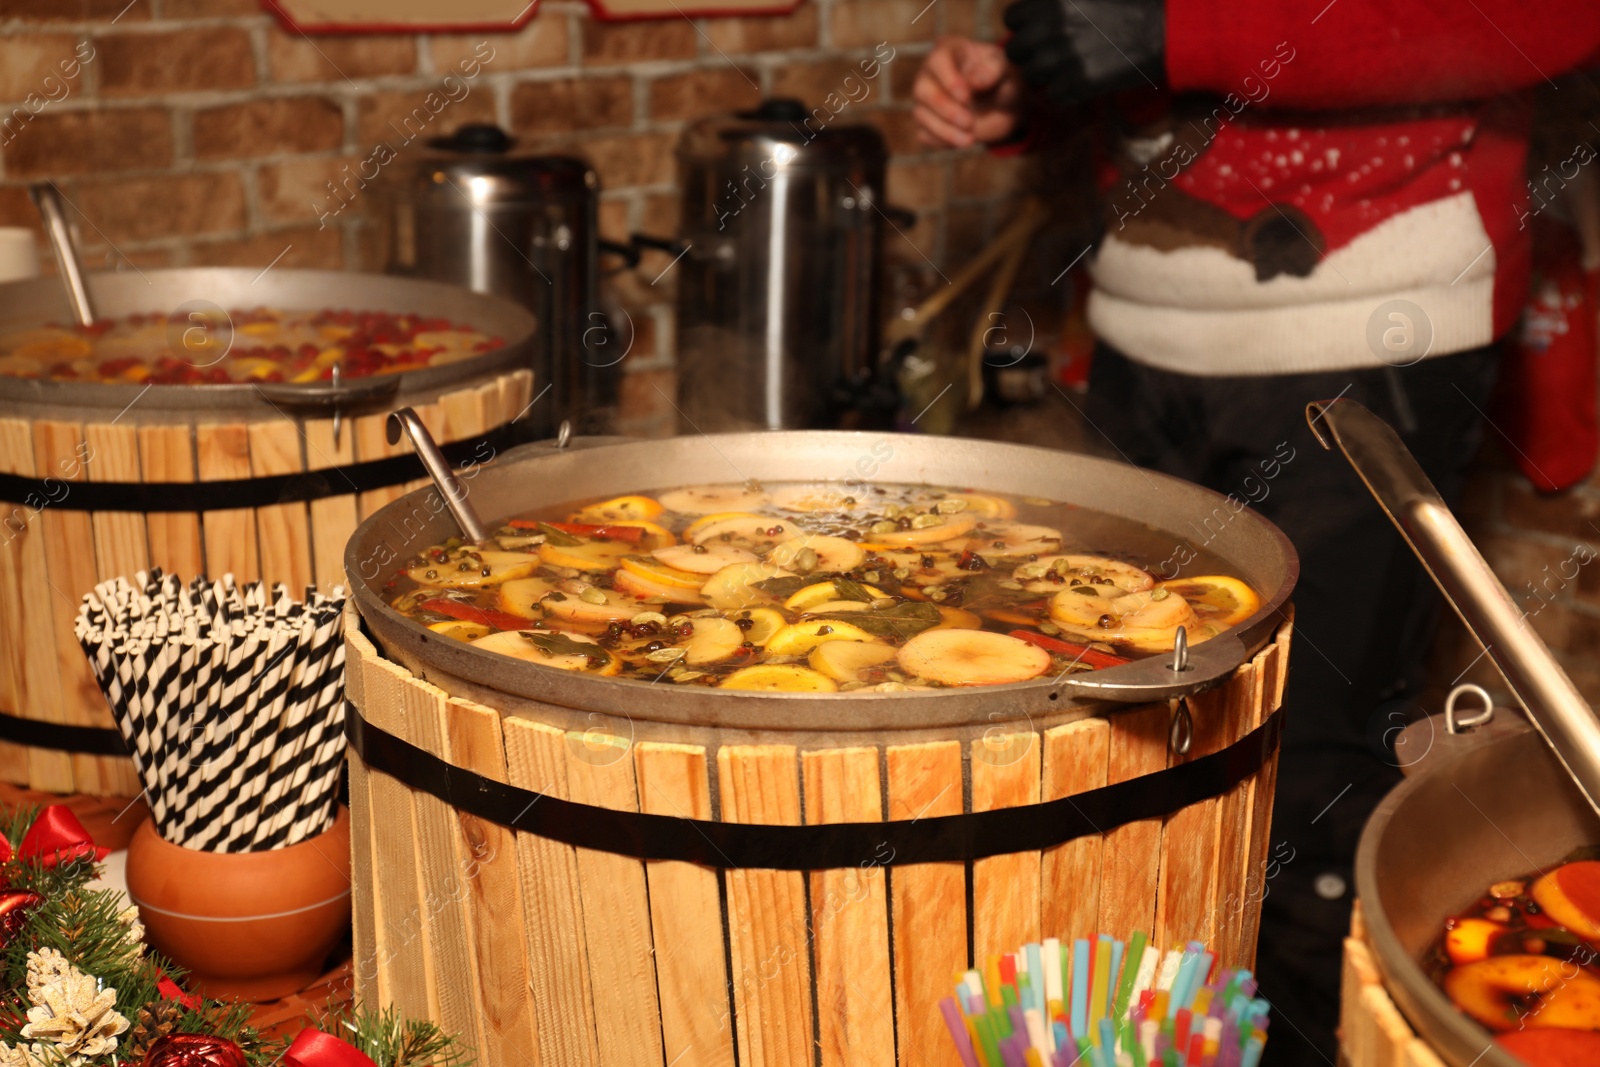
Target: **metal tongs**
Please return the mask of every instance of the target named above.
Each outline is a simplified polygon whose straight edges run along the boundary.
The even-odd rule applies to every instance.
[[[408,436],[412,446],[461,531],[472,542],[481,544],[488,539],[488,531],[467,498],[467,490],[458,478],[416,411],[410,407],[403,407],[391,413],[386,420],[386,438],[391,446],[399,443],[402,435]]]
[[[1325,449],[1338,446],[1411,547],[1469,631],[1479,641],[1538,730],[1595,810],[1600,813],[1600,721],[1525,617],[1394,430],[1362,405],[1343,399],[1307,404],[1308,424]]]
[[[70,229],[63,211],[59,192],[52,182],[40,182],[29,187],[29,192],[43,220],[46,233],[55,256],[63,285],[75,319],[80,325],[89,326],[95,322],[95,314],[86,282],[84,270],[72,239]]]

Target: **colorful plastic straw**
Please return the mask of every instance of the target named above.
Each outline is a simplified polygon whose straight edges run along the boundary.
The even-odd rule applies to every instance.
[[[1021,946],[1017,952],[993,956],[958,976],[951,996],[942,999],[940,1008],[963,1067],[1228,1067],[1258,1067],[1267,1037],[1269,1004],[1256,996],[1255,977],[1246,969],[1215,971],[1216,956],[1197,941],[1162,953],[1140,931],[1125,943],[1105,934],[1067,944],[1054,938]]]

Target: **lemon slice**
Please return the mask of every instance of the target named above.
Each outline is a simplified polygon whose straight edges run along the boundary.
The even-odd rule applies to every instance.
[[[805,655],[821,643],[844,640],[868,642],[874,640],[873,635],[854,625],[834,620],[814,619],[788,625],[771,636],[765,645],[768,655]]]
[[[1260,607],[1260,597],[1246,582],[1222,574],[1175,579],[1160,583],[1158,587],[1180,596],[1190,604],[1199,618],[1217,627],[1219,631],[1237,625],[1255,613]]]
[[[670,491],[661,495],[660,504],[668,510],[682,514],[707,515],[720,512],[745,511],[766,505],[770,499],[765,492],[745,485],[707,485],[688,487]]]
[[[765,646],[772,636],[788,624],[781,612],[771,608],[759,607],[740,613],[742,617],[748,618],[752,625],[744,631],[745,639],[756,646]]]
[[[824,603],[840,599],[840,593],[832,580],[806,586],[791,595],[784,603],[784,607],[793,611],[808,611]],[[861,588],[875,599],[886,598],[888,594],[874,586],[864,585]]]
[[[574,545],[558,545],[547,541],[538,547],[539,558],[547,564],[591,572],[609,570],[619,565],[625,556],[637,551],[636,547],[622,542],[600,541],[583,541]]]
[[[407,571],[408,577],[422,585],[449,588],[474,588],[495,585],[508,580],[533,574],[540,564],[540,556],[527,553],[484,549],[476,551],[482,566],[461,569],[462,560],[454,560],[441,564],[431,562]],[[487,568],[488,576],[482,573]]]
[[[637,495],[627,495],[587,506],[573,514],[571,521],[588,524],[600,524],[630,522],[644,522],[654,519],[664,511],[662,503],[648,497]]]

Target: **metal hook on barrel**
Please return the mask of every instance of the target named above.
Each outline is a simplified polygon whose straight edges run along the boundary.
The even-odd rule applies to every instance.
[[[1193,719],[1188,707],[1187,699],[1180,697],[1170,702],[1172,714],[1169,730],[1169,747],[1174,754],[1180,757],[1187,755],[1192,746],[1194,735]]]
[[[1173,663],[1170,669],[1175,673],[1181,673],[1189,670],[1189,645],[1186,628],[1180,625],[1175,631]]]
[[[444,500],[458,526],[470,541],[480,543],[487,540],[488,532],[467,499],[467,492],[413,408],[405,407],[390,413],[386,423],[386,437],[391,445],[398,444],[403,434],[410,438],[412,446]]]
[[[1470,683],[1464,683],[1453,688],[1448,695],[1445,704],[1444,713],[1447,732],[1453,735],[1491,722],[1495,714],[1492,696],[1481,686]],[[1480,711],[1471,715],[1463,715],[1458,712],[1458,704],[1464,696],[1475,696],[1480,703]]]

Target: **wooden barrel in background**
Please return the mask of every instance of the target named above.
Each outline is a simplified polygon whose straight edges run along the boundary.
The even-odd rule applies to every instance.
[[[1277,749],[1228,790],[1152,817],[1044,849],[954,862],[895,864],[892,856],[864,855],[859,866],[826,870],[738,869],[677,860],[642,860],[515,831],[405,783],[412,769],[364,762],[357,742],[350,752],[357,994],[364,1003],[433,1019],[471,1044],[482,1067],[877,1065],[960,1067],[938,1011],[959,970],[1032,940],[1146,933],[1164,947],[1201,939],[1216,948],[1222,966],[1248,966],[1255,956]],[[1174,708],[1168,704],[1082,706],[1048,721],[951,731],[795,734],[639,722],[637,732],[585,727],[584,713],[515,697],[491,706],[450,695],[380,655],[351,608],[346,619],[348,696],[360,721],[443,761],[449,797],[493,790],[478,778],[592,806],[686,818],[764,824],[872,823],[1029,806],[1151,776],[1253,739],[1281,704],[1291,626],[1219,686],[1188,699],[1194,743],[1182,757],[1169,748]]]
[[[127,756],[99,754],[113,721],[72,630],[81,598],[101,581],[156,567],[187,580],[201,574],[327,588],[343,582],[342,558],[347,541],[361,519],[421,483],[413,482],[355,492],[339,470],[409,451],[387,443],[383,411],[346,418],[337,437],[331,417],[295,418],[260,402],[245,410],[89,409],[0,402],[0,475],[33,482],[28,490],[0,494],[0,717],[0,779],[50,792],[134,796],[142,789]],[[493,433],[524,413],[531,399],[531,371],[503,370],[408,398],[440,443],[478,441],[468,460],[483,463],[494,456]],[[89,484],[235,483],[305,474],[319,479],[291,494],[299,499],[250,507],[206,507],[203,496],[193,510],[90,511],[75,486]],[[86,728],[89,733],[48,727]]]

